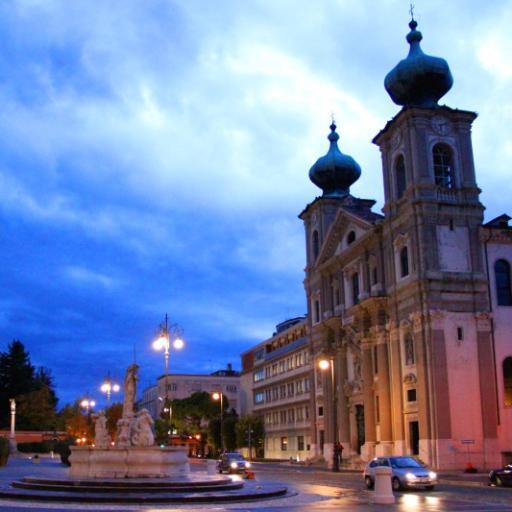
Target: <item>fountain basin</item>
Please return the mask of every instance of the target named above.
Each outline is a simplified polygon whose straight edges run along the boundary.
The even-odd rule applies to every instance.
[[[157,446],[143,447],[131,446],[127,448],[112,447],[108,448],[99,448],[87,446],[72,446],[69,460],[71,464],[70,477],[103,478],[164,478],[174,476],[187,476],[190,470],[188,460],[188,447],[174,446],[161,448]]]

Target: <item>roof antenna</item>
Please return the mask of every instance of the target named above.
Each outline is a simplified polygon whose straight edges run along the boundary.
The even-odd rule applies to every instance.
[[[136,344],[134,341],[133,348],[133,363],[136,364]]]

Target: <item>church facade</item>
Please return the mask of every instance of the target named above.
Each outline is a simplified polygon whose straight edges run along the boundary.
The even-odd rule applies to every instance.
[[[469,463],[481,469],[512,462],[512,229],[505,214],[484,225],[472,149],[471,127],[477,116],[472,112],[438,105],[438,101],[454,83],[447,62],[423,53],[420,46],[422,36],[412,19],[407,40],[410,46],[409,55],[386,76],[385,87],[394,102],[402,108],[372,140],[381,151],[385,201],[382,215],[371,210],[376,201],[353,197],[349,190],[362,171],[354,159],[340,152],[335,124],[330,125],[329,152],[310,169],[310,178],[323,192],[299,214],[305,226],[307,260],[304,283],[308,305],[307,326],[315,376],[311,380],[321,391],[323,420],[312,421],[311,454],[322,455],[330,464],[336,442],[343,444],[343,459],[357,463],[384,454],[415,454],[435,468],[460,468]],[[327,357],[332,362],[332,374],[320,371],[317,362]]]

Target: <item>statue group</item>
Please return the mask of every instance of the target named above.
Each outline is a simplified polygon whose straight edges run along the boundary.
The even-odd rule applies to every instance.
[[[154,445],[153,420],[149,412],[145,408],[135,413],[135,407],[136,389],[138,378],[139,365],[133,364],[128,367],[124,382],[124,397],[122,418],[118,420],[114,444],[119,448],[127,448],[132,446],[139,447],[148,447]],[[95,424],[95,447],[105,449],[110,447],[112,443],[107,426],[107,419],[103,411],[93,416]]]

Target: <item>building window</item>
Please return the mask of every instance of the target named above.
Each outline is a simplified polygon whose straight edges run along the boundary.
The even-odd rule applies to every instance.
[[[168,385],[168,390],[171,391],[176,391],[177,389],[177,385],[176,383],[172,383]]]
[[[376,285],[378,282],[378,273],[377,268],[376,266],[372,268],[372,285]]]
[[[265,377],[264,369],[262,368],[255,372],[254,371],[253,378],[254,382],[257,382],[263,380]]]
[[[408,248],[409,247],[405,246],[400,250],[400,264],[401,278],[405,277],[409,275],[409,267],[408,252]]]
[[[417,398],[416,389],[408,389],[407,392],[407,401],[410,402],[416,402]]]
[[[463,341],[464,337],[463,327],[457,327],[457,340],[459,341]]]
[[[233,393],[237,391],[237,386],[235,385],[227,385],[226,387],[226,391],[230,392],[234,392]]]
[[[454,187],[453,164],[453,157],[451,148],[445,144],[436,144],[433,149],[433,161],[435,184],[441,187],[452,189]]]
[[[312,240],[313,250],[313,254],[314,260],[316,260],[318,256],[319,252],[319,238],[318,231],[314,230],[316,231],[313,231]]]
[[[319,406],[318,409],[318,415],[319,417],[323,417],[323,406]]]
[[[353,243],[356,239],[356,236],[355,231],[350,231],[347,236],[347,245],[349,245]]]
[[[265,352],[263,348],[254,352],[254,359],[257,360],[261,360],[264,358],[264,354]]]
[[[374,370],[374,374],[377,375],[379,371],[378,362],[378,348],[379,347],[375,346],[373,348],[373,360]]]
[[[323,451],[324,446],[325,442],[325,437],[324,430],[320,430],[319,433],[319,439],[320,451]]]
[[[309,407],[307,406],[305,406],[304,411],[304,416],[307,421],[309,418]]]
[[[512,305],[512,290],[511,285],[510,264],[504,258],[496,261],[494,266],[496,283],[497,303],[501,306],[508,306]]]
[[[266,391],[265,389],[265,400],[266,402],[270,402],[271,400],[271,389],[267,389]]]
[[[414,343],[412,338],[410,334],[406,334],[404,341],[405,364],[407,365],[411,365],[415,364],[415,356]]]
[[[354,305],[358,304],[359,302],[359,277],[357,272],[352,275],[352,301]]]
[[[512,407],[512,357],[507,357],[503,362],[503,370],[504,392],[504,405],[507,407]]]
[[[297,447],[298,451],[303,451],[304,449],[304,436],[297,436]]]
[[[318,323],[320,320],[320,304],[318,300],[315,300],[314,303],[314,319],[315,323]]]
[[[380,423],[380,406],[379,395],[376,395],[375,398],[375,419],[376,423]]]
[[[281,437],[281,450],[283,451],[287,451],[288,445],[288,440],[286,436],[282,436],[284,437]]]
[[[256,404],[260,404],[264,402],[265,394],[261,391],[254,393],[254,403]]]
[[[280,388],[280,397],[281,399],[286,398],[286,385],[281,385]]]
[[[295,410],[293,409],[289,409],[288,412],[288,423],[294,423],[295,421]]]
[[[294,395],[294,386],[293,381],[292,383],[288,383],[287,386],[288,397],[293,397]]]
[[[400,199],[403,195],[405,191],[406,187],[406,173],[405,168],[404,159],[403,155],[399,155],[396,161],[395,168],[396,189],[397,199]]]

